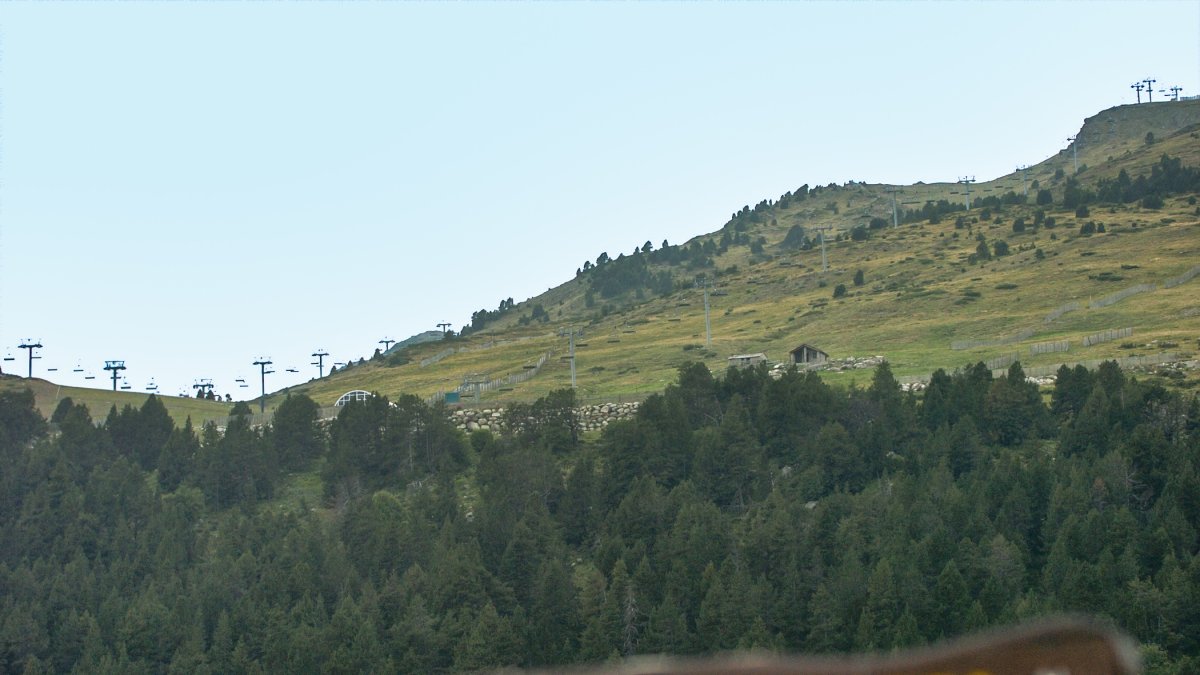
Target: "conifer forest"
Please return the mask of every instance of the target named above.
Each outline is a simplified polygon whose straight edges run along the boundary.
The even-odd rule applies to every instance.
[[[225,428],[177,426],[153,395],[140,408],[94,412],[65,398],[48,420],[36,411],[32,394],[15,389],[0,394],[0,671],[10,673],[433,673],[594,663],[643,654],[695,655],[748,649],[810,654],[893,650],[1055,613],[1084,613],[1111,623],[1139,641],[1148,672],[1196,672],[1200,665],[1200,405],[1194,395],[1139,381],[1110,362],[1094,370],[1063,367],[1044,391],[1027,381],[1019,363],[998,377],[981,364],[935,373],[922,394],[904,392],[885,362],[862,386],[832,387],[814,373],[792,370],[774,379],[763,366],[714,376],[699,362],[680,366],[675,383],[644,401],[634,417],[582,435],[570,389],[505,409],[507,432],[461,432],[443,410],[410,395],[350,402],[334,420],[319,421],[317,404],[303,396],[290,396],[267,427],[251,426],[249,415],[234,416]]]

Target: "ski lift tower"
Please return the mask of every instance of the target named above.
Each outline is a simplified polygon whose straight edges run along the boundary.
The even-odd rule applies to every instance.
[[[39,340],[33,340],[27,339],[17,347],[28,351],[28,378],[32,378],[32,362],[34,359],[41,358],[34,355],[34,350],[42,348],[43,346]]]
[[[252,364],[260,367],[261,388],[260,409],[260,413],[265,413],[265,375],[275,372],[273,371],[268,371],[266,367],[274,363],[268,358],[260,357]]]
[[[819,238],[821,247],[822,265],[822,272],[828,271],[827,253],[826,250],[825,231],[833,229],[831,225],[827,225],[823,226],[812,228],[818,230]]]
[[[576,386],[575,337],[581,337],[585,334],[582,328],[571,327],[559,329],[559,337],[568,337],[569,345],[569,356],[570,366],[571,388],[575,390]]]
[[[965,186],[965,202],[966,210],[970,212],[970,185],[977,181],[973,175],[968,177],[961,177],[957,182]]]
[[[127,368],[126,367],[123,360],[107,360],[105,363],[104,370],[111,371],[112,375],[113,391],[117,391],[118,385],[119,373]]]
[[[904,191],[897,187],[889,187],[884,191],[891,195],[891,201],[893,220],[893,227],[894,229],[898,227],[898,212],[896,195],[900,193],[901,195]]]
[[[705,322],[706,338],[706,349],[712,350],[710,314],[709,293],[710,282],[707,275],[702,275],[696,278],[696,286],[703,289],[704,297]]]
[[[323,378],[324,374],[323,367],[323,359],[330,355],[323,349],[319,349],[314,353],[310,355],[318,360],[309,365],[317,365],[319,370],[318,379]]]
[[[213,391],[214,385],[210,378],[202,378],[192,385],[192,389],[197,390],[196,398],[201,399],[207,399],[209,393]]]
[[[1023,193],[1025,197],[1028,197],[1028,189],[1027,180],[1030,167],[1027,165],[1020,165],[1015,168],[1021,174]]]

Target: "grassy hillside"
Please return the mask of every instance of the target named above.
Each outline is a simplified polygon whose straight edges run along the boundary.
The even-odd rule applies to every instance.
[[[1092,206],[1086,217],[1061,204],[1071,176],[1086,188],[1125,171],[1132,177],[1148,173],[1164,154],[1200,167],[1200,100],[1121,106],[1090,117],[1078,133],[1078,175],[1069,145],[1028,170],[970,186],[971,210],[891,226],[893,194],[901,215],[929,203],[964,204],[965,186],[954,183],[920,183],[903,187],[858,183],[811,188],[803,201],[792,192],[745,210],[722,230],[699,236],[677,248],[716,246],[730,234],[742,241],[710,256],[711,264],[653,262],[649,271],[671,273],[675,290],[664,295],[648,290],[601,298],[592,286],[596,271],[582,273],[537,297],[526,300],[470,336],[418,344],[291,389],[309,394],[323,407],[351,389],[434,397],[471,379],[496,379],[528,373],[544,354],[549,361],[527,381],[485,392],[483,403],[533,399],[571,384],[566,329],[583,329],[577,345],[577,394],[584,401],[636,398],[663,389],[683,361],[703,360],[714,372],[724,371],[730,354],[761,352],[779,362],[799,343],[812,343],[836,358],[884,355],[899,377],[920,378],[935,370],[1015,355],[1027,367],[1174,351],[1181,359],[1194,358],[1200,333],[1199,279],[1167,290],[1161,284],[1200,263],[1200,216],[1193,195],[1173,196],[1158,210],[1131,204]],[[782,246],[792,227],[800,225],[811,239],[826,227],[828,270],[823,270],[819,245],[806,250]],[[145,398],[138,394],[80,390],[72,395],[96,410]],[[225,414],[224,406],[167,397],[172,414],[208,419]],[[1151,282],[1159,289],[1091,310],[1088,301]],[[703,294],[692,282],[697,274],[710,277],[712,346],[706,347]],[[1014,335],[1022,330],[1030,335],[1012,344],[954,350],[951,343]],[[1102,330],[1132,328],[1131,337],[1084,348],[1081,339]],[[1001,240],[1010,254],[972,263],[981,236],[991,250]],[[1028,190],[1027,204],[981,208],[979,203]],[[1032,344],[1070,340],[1070,352],[1032,355]],[[888,223],[864,241],[852,241],[849,232],[874,220]],[[868,370],[829,374],[828,380],[865,382]],[[1047,323],[1050,312],[1074,301],[1083,307]],[[52,409],[60,391],[39,394],[39,406]],[[1055,203],[1037,207],[1034,196],[1048,189]],[[571,276],[579,262],[564,261],[564,276]],[[269,396],[268,406],[278,405],[286,391]],[[539,305],[549,321],[530,320]],[[1087,222],[1102,233],[1080,234]],[[1024,232],[1013,232],[1019,217],[1027,223]],[[607,253],[629,257],[636,242],[627,250]],[[839,284],[847,289],[843,297],[833,297]],[[1035,227],[1040,210],[1047,221]]]
[[[372,361],[298,388],[327,406],[347,390],[360,388],[392,395],[403,392],[427,396],[452,389],[473,373],[495,378],[522,372],[547,351],[554,355],[535,377],[508,390],[487,392],[484,401],[529,400],[570,383],[565,328],[583,328],[576,359],[579,396],[585,400],[636,397],[662,389],[682,361],[701,359],[713,370],[723,370],[730,354],[761,351],[777,362],[802,341],[814,344],[836,357],[883,355],[900,376],[923,376],[936,369],[1016,354],[1027,367],[1172,351],[1187,359],[1195,353],[1200,330],[1196,280],[1167,290],[1160,284],[1200,263],[1200,217],[1190,195],[1172,197],[1158,210],[1132,204],[1093,206],[1085,218],[1061,206],[1063,190],[1074,170],[1069,148],[1030,168],[1025,179],[1054,194],[1055,205],[1036,207],[1032,188],[1027,204],[983,209],[978,199],[1024,191],[1019,173],[971,186],[971,211],[891,228],[891,186],[855,183],[814,189],[807,200],[765,203],[743,234],[762,243],[761,253],[739,244],[712,258],[713,266],[654,265],[673,272],[677,291],[639,301],[632,292],[586,306],[588,273],[522,303],[482,331],[465,338],[416,346],[406,352],[411,362],[394,366]],[[1164,153],[1200,166],[1200,101],[1117,107],[1089,119],[1079,134],[1080,183],[1086,186],[1125,170],[1132,176],[1147,174]],[[944,199],[958,205],[966,199],[961,184],[937,183],[902,187],[897,204],[901,211]],[[829,270],[822,271],[820,249],[784,250],[780,245],[794,224],[812,234],[827,226]],[[705,348],[703,293],[689,282],[696,273],[714,277],[711,305],[712,349]],[[954,341],[994,339],[1024,330],[1034,334],[1013,344],[953,351]],[[1088,302],[1146,282],[1160,287],[1102,308],[1088,310]],[[1130,338],[1084,348],[1079,344],[1085,335],[1126,327],[1134,329]],[[1010,254],[972,264],[979,238],[1007,243]],[[888,220],[888,227],[872,231],[868,241],[850,241],[847,231],[876,217]],[[1030,355],[1031,344],[1070,339],[1070,352]],[[535,304],[545,307],[550,322],[518,325]],[[1048,323],[1043,319],[1056,308],[1075,301],[1083,307]],[[449,349],[456,352],[422,368],[420,362]],[[863,370],[829,378],[865,381]],[[1055,225],[1032,226],[1040,209]],[[1080,229],[1089,221],[1104,232],[1082,236]],[[1015,219],[1025,218],[1025,232],[1013,232]],[[832,297],[839,283],[848,290],[842,298]],[[719,240],[721,231],[692,241]],[[863,285],[853,285],[857,271],[862,271]]]
[[[34,391],[38,411],[48,419],[62,399],[68,397],[77,403],[86,405],[94,418],[103,419],[114,405],[119,409],[127,405],[140,408],[150,394],[77,387],[63,386],[37,378],[31,379],[6,375],[0,377],[0,390],[28,387]],[[225,403],[160,395],[160,399],[177,425],[182,425],[189,416],[198,427],[206,420],[222,420],[227,416],[231,406]]]

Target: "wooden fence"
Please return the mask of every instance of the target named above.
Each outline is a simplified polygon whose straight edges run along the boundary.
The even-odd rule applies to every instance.
[[[1087,306],[1091,309],[1103,308],[1111,305],[1124,299],[1140,293],[1154,291],[1156,288],[1155,284],[1142,284],[1136,285],[1097,299],[1090,300]]]
[[[1070,340],[1062,340],[1058,341],[1044,342],[1030,345],[1030,352],[1031,356],[1035,356],[1041,354],[1061,352],[1065,352],[1069,351],[1070,344]]]
[[[1097,369],[1103,362],[1114,361],[1123,369],[1156,365],[1178,361],[1179,355],[1173,352],[1165,352],[1157,355],[1134,356],[1104,359],[1095,359],[1032,367],[1024,369],[1027,376],[1034,377],[1044,377],[1054,375],[1062,366],[1073,367],[1081,365],[1090,370]]]
[[[1019,360],[1019,354],[1015,353],[1011,353],[995,357],[986,361],[985,362],[985,366],[990,370],[995,370],[1006,369],[1014,363]]]
[[[419,367],[423,368],[436,363],[445,358],[456,353],[456,349],[452,347],[443,350],[429,357],[422,359],[419,363]]]
[[[1082,341],[1084,347],[1086,347],[1128,337],[1132,335],[1132,328],[1127,327],[1120,329],[1111,329],[1090,335],[1084,337]]]
[[[1200,274],[1200,265],[1197,265],[1180,275],[1164,281],[1162,286],[1165,288],[1173,288],[1189,281]]]
[[[1046,315],[1046,316],[1043,320],[1044,323],[1051,323],[1067,313],[1081,309],[1080,303],[1076,302],[1070,302],[1056,308]]]
[[[951,343],[951,350],[963,350],[982,347],[1002,346],[1022,341],[1028,339],[1034,335],[1035,330],[1031,328],[1026,328],[1013,334],[989,339],[955,341]]]
[[[537,375],[553,354],[553,349],[541,355],[532,367],[524,369],[520,372],[515,373],[499,378],[477,383],[463,384],[451,390],[463,396],[468,395],[472,396],[481,395],[482,393],[507,387],[527,381]],[[444,399],[447,392],[441,391],[425,399],[431,405]]]

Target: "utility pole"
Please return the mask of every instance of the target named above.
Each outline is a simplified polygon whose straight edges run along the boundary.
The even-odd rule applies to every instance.
[[[566,336],[569,340],[569,356],[570,366],[571,386],[572,390],[576,388],[576,373],[575,350],[575,339],[577,336],[581,337],[585,334],[582,329],[578,329],[574,327],[564,328],[559,330],[559,337]]]
[[[442,331],[443,337],[446,335],[448,328],[452,325],[448,322],[442,322],[435,325],[443,330]]]
[[[1145,85],[1140,82],[1137,82],[1129,86],[1137,91],[1137,103],[1139,104],[1141,103],[1140,98],[1141,91],[1144,89]]]
[[[832,226],[826,225],[827,226],[815,227],[814,229],[818,230],[819,238],[821,247],[822,261],[822,272],[828,271],[828,267],[826,247],[824,231],[832,229]]]
[[[317,361],[310,364],[311,365],[317,365],[319,370],[318,379],[323,378],[323,359],[329,355],[324,349],[319,349],[314,353],[311,356],[318,359]]]
[[[385,336],[386,337],[378,342],[384,345],[383,353],[386,353],[390,347],[390,345],[396,342],[395,340]]]
[[[696,286],[703,288],[704,300],[706,338],[706,347],[711,350],[712,346],[711,335],[710,310],[709,297],[708,288],[709,290],[709,279],[705,274],[696,279]]]
[[[1182,91],[1182,88],[1178,86],[1174,86],[1168,89],[1172,94],[1172,101],[1178,101],[1179,96],[1179,92]]]
[[[976,181],[974,176],[960,178],[957,182],[965,186],[965,200],[966,210],[969,211],[971,207],[970,194],[970,185]]]
[[[267,366],[271,365],[273,362],[267,358],[260,357],[252,364],[260,367],[261,388],[262,394],[260,400],[260,413],[265,413],[265,375],[275,371],[268,371]]]
[[[1024,197],[1028,197],[1028,192],[1027,177],[1030,166],[1026,165],[1020,165],[1015,168],[1021,173],[1022,184]]]
[[[26,349],[28,352],[28,378],[32,379],[32,361],[36,358],[42,358],[34,356],[34,349],[39,349],[43,347],[40,340],[35,341],[27,338],[23,343],[19,345],[19,349]]]
[[[1153,85],[1156,81],[1156,79],[1147,78],[1142,81],[1146,84],[1146,88],[1148,96],[1148,102],[1152,102]]]
[[[898,227],[898,212],[896,195],[903,192],[900,188],[894,187],[885,189],[886,192],[891,194],[891,200],[893,220],[893,227],[894,229]]]
[[[113,391],[117,391],[119,372],[126,369],[126,367],[123,360],[109,360],[105,362],[104,370],[111,371],[112,375]]]
[[[1073,153],[1074,167],[1074,173],[1078,173],[1077,145],[1076,140],[1078,136],[1071,136],[1066,139],[1071,143]]]

